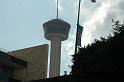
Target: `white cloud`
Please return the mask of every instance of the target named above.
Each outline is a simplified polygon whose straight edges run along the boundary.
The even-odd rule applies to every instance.
[[[115,18],[121,20],[123,20],[124,16],[123,4],[121,5],[119,4],[122,3],[124,3],[124,1],[122,0],[96,0],[98,1],[94,4],[93,4],[86,0],[83,3],[83,0],[82,1],[81,7],[80,20],[80,24],[84,26],[85,27],[83,31],[82,38],[82,46],[86,45],[93,42],[96,37],[97,39],[101,36],[105,37],[109,34],[111,33],[112,25],[112,19]],[[62,60],[63,60],[67,63],[64,65],[68,66],[66,65],[72,65],[71,61],[72,57],[70,55],[74,54],[75,40],[75,32],[73,32],[77,29],[74,29],[74,31],[70,33],[70,38],[66,41],[63,42],[62,47]],[[75,17],[77,17],[78,1],[76,0],[72,0],[73,4],[72,7],[74,12],[70,12],[75,14]],[[121,8],[119,7],[121,6]]]
[[[67,40],[63,42],[62,43],[62,59],[61,57],[62,61],[63,64],[62,65],[62,70],[61,70],[63,74],[63,72],[65,69],[68,73],[69,74],[71,70],[70,67],[68,67],[72,65],[72,61],[70,60],[72,60],[72,56],[70,56],[74,54],[74,51],[75,47],[74,49],[75,45],[75,34],[70,33],[70,35],[68,39],[69,40]],[[68,66],[68,65],[69,65],[69,66]]]
[[[92,16],[90,13],[91,16],[88,17],[91,17],[84,22],[83,20],[82,24],[83,24],[85,28],[83,32],[82,43],[82,45],[87,45],[89,43],[93,42],[94,39],[99,37],[102,35],[98,34],[94,34],[98,32],[96,31],[100,31],[97,29],[101,28],[105,28],[105,27],[102,26],[105,26],[105,22],[107,23],[106,24],[108,23],[106,22],[107,20],[110,20],[109,24],[110,23],[111,23],[112,16],[110,19],[107,18],[110,12],[112,12],[112,9],[114,9],[118,7],[118,6],[121,1],[122,0],[113,0],[115,1],[111,0],[100,0],[102,1],[98,1],[100,2],[95,5],[100,5],[100,6],[92,11],[90,11],[88,12],[92,12]],[[86,12],[82,13],[81,12],[81,17],[85,19],[84,13]],[[102,31],[106,32],[106,30],[109,30],[107,29]],[[113,16],[114,18],[116,17],[114,16]],[[88,9],[90,10],[90,8]],[[115,9],[117,10],[119,9]],[[106,25],[106,26],[107,28],[107,25]]]
[[[83,25],[85,27],[83,31],[82,38],[82,44],[83,46],[93,42],[96,37],[97,39],[101,36],[106,36],[111,33],[111,31],[112,27],[111,29],[112,24],[111,19],[113,18],[117,18],[123,20],[120,18],[124,17],[123,12],[124,14],[124,11],[120,9],[119,8],[120,5],[118,5],[124,1],[120,0],[114,0],[114,3],[113,0],[97,0],[97,2],[95,4],[91,5],[93,3],[89,3],[87,6],[85,1],[84,3],[83,1],[81,5],[81,10],[80,17],[81,25]],[[65,42],[64,45],[63,51],[65,52],[72,51],[70,52],[74,51],[74,45],[73,45],[75,41],[75,34],[72,33],[71,38],[71,39]],[[76,16],[77,16],[78,2],[79,1],[75,0],[73,2],[73,7],[75,15]],[[63,57],[63,58],[67,56],[66,55],[64,56]],[[70,53],[65,53],[68,54]],[[88,0],[87,2],[88,3]],[[86,7],[88,8],[85,8]],[[65,49],[66,48],[68,49]]]
[[[70,62],[72,57],[71,55],[75,54],[74,53],[75,41],[75,37],[76,36],[72,35],[68,37],[70,38],[68,40],[63,42],[62,45],[63,45],[62,48],[62,55],[63,53],[62,59],[67,61]]]

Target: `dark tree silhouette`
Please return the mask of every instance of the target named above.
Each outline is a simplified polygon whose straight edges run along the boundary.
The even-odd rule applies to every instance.
[[[123,69],[124,61],[124,29],[124,24],[120,24],[120,22],[118,21],[115,22],[112,20],[114,24],[113,27],[113,36],[109,35],[107,39],[106,39],[102,37],[101,38],[100,40],[95,40],[95,42],[90,45],[87,46],[79,49],[79,52],[77,54],[73,55],[73,59],[72,74],[75,77],[80,78],[80,80],[85,79],[100,79],[105,80],[109,79],[114,80],[122,80],[124,76],[123,77],[124,71],[124,67]]]

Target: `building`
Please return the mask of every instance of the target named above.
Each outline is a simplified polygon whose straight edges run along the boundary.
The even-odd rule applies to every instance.
[[[15,81],[16,80],[17,81],[14,77],[15,70],[19,69],[23,69],[27,67],[27,62],[12,56],[2,51],[0,51],[0,82],[9,82],[10,80],[14,80]]]
[[[13,80],[12,82],[14,81],[14,80],[18,80],[23,82],[27,82],[28,81],[42,79],[47,78],[47,73],[48,57],[48,46],[46,43],[45,45],[41,45],[33,47],[17,50],[6,53],[5,53],[1,51],[0,52],[0,82],[9,82],[11,82],[9,80]],[[16,82],[18,81],[15,81]]]

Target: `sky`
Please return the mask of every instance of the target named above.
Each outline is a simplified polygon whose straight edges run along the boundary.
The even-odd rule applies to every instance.
[[[50,44],[50,41],[46,40],[44,37],[43,27],[43,23],[47,22],[48,20],[55,19],[56,17],[56,0],[0,0],[0,48],[5,51],[11,51],[26,48],[44,44]],[[81,40],[82,46],[86,46],[88,44],[93,43],[95,39],[99,39],[101,37],[106,37],[110,34],[112,34],[112,19],[116,20],[120,20],[122,23],[124,19],[124,0],[96,0],[96,3],[93,3],[89,0],[82,0],[81,5],[80,19],[80,23],[84,28],[82,35],[82,39]],[[72,56],[74,53],[75,42],[76,28],[77,18],[78,0],[59,0],[59,18],[69,23],[71,27],[68,40],[62,42],[61,59],[61,75],[63,75],[65,70],[66,70],[68,74],[70,73],[71,69],[68,65],[72,65],[71,59],[72,60],[71,54]]]

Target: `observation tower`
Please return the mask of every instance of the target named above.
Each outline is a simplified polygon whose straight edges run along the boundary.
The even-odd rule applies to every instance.
[[[62,20],[58,19],[54,19],[52,20],[51,20],[47,22],[46,21],[43,25],[44,33],[44,35],[46,39],[51,41],[51,45],[50,58],[50,66],[49,73],[49,77],[53,77],[60,76],[60,68],[61,54],[61,42],[67,39],[68,37],[69,31],[71,26],[70,25],[70,24]]]
[[[69,34],[70,28],[71,27],[70,24],[58,18],[58,4],[59,4],[58,0],[57,1],[57,18],[44,23],[43,26],[44,31],[44,35],[46,39],[51,41],[50,57],[50,64],[49,68],[50,66],[49,71],[49,77],[55,77],[60,76],[60,70],[61,56],[61,42],[67,39]]]

